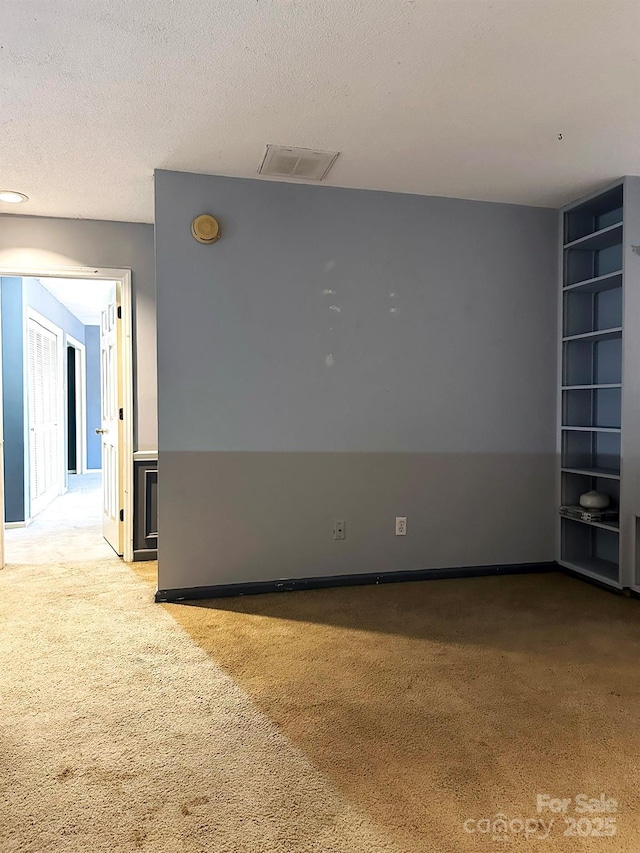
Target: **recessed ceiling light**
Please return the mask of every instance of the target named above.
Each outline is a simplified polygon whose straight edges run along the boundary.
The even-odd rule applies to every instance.
[[[26,202],[28,201],[28,197],[22,193],[14,191],[6,190],[0,190],[0,202],[15,204]]]

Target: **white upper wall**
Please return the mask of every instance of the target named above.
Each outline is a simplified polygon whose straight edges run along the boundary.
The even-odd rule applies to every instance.
[[[151,222],[153,218],[153,168],[254,177],[266,142],[342,151],[327,181],[335,185],[556,207],[620,175],[640,173],[640,5],[637,0],[258,0],[197,3],[192,0],[69,0],[63,4],[4,0],[1,13],[3,101],[1,185],[27,193],[32,200],[14,213]]]
[[[155,450],[157,444],[156,298],[153,227],[145,224],[120,222],[82,221],[22,216],[0,215],[0,268],[15,274],[28,270],[62,267],[96,267],[132,270],[133,311],[134,389],[134,442],[137,450]]]
[[[48,291],[79,320],[85,325],[100,325],[102,311],[106,305],[114,282],[110,281],[44,277],[37,280]]]

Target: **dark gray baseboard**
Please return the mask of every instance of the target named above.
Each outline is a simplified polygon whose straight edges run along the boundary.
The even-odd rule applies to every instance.
[[[157,560],[158,556],[157,549],[145,549],[134,551],[133,558],[133,562],[148,561],[152,561]]]
[[[186,600],[198,600],[256,594],[325,588],[392,583],[498,575],[548,572],[561,570],[558,564],[553,562],[546,562],[432,569],[422,569],[381,573],[362,573],[323,577],[297,578],[291,579],[193,587],[189,588],[156,590],[155,602],[174,602]]]

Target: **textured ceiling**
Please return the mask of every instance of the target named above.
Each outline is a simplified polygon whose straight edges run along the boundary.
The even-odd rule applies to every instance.
[[[23,207],[0,205],[1,212],[140,221],[153,221],[153,168],[255,177],[266,142],[342,151],[326,184],[555,206],[622,174],[640,171],[640,0],[209,0],[1,0],[0,15],[0,186],[25,192],[32,199]]]

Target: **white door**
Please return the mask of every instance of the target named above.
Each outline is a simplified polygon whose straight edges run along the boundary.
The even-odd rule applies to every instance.
[[[117,288],[115,282],[110,290],[107,303],[102,311],[100,344],[101,350],[101,401],[102,423],[96,431],[102,438],[103,519],[103,535],[119,556],[123,555],[123,523],[121,517],[121,510],[123,505],[119,472],[119,448],[121,437],[122,422],[119,415],[122,404],[122,390],[119,378],[119,357],[118,310],[119,302]]]
[[[28,401],[30,453],[29,457],[30,477],[30,516],[34,517],[46,507],[61,491],[61,381],[60,360],[61,354],[59,337],[53,330],[42,325],[33,318],[29,318],[27,323],[28,345]]]

